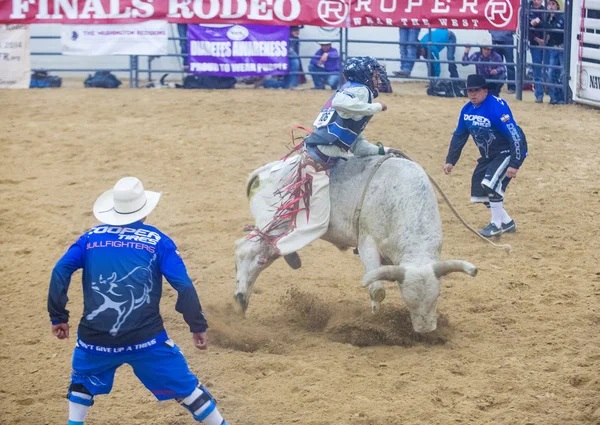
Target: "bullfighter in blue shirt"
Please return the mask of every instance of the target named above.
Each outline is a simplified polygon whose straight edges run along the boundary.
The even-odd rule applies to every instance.
[[[482,75],[472,74],[467,78],[467,90],[470,101],[462,109],[456,129],[451,140],[449,150],[443,170],[446,174],[450,174],[460,157],[463,147],[471,135],[481,154],[472,177],[471,201],[484,203],[491,208],[491,223],[481,230],[480,234],[486,237],[492,237],[503,233],[516,231],[516,224],[504,209],[503,202],[506,189],[511,179],[515,177],[527,154],[527,143],[524,133],[514,120],[510,109],[505,100],[489,94],[485,79]]]
[[[176,310],[182,314],[191,331],[196,348],[203,349],[207,347],[207,324],[195,289],[174,242],[157,229],[144,223],[159,201],[161,193],[145,191],[141,182],[135,177],[125,177],[118,181],[113,189],[102,194],[95,203],[93,210],[95,216],[102,224],[83,234],[67,251],[53,269],[48,296],[48,307],[54,335],[61,340],[69,337],[69,313],[66,309],[68,289],[72,274],[78,269],[83,269],[82,279],[84,306],[72,362],[72,375],[67,397],[69,401],[69,425],[82,425],[96,395],[110,393],[117,367],[129,363],[136,375],[158,400],[175,399],[191,412],[197,421],[210,425],[227,425],[216,406],[216,401],[190,370],[182,353],[167,335],[159,310],[163,275],[178,292]]]

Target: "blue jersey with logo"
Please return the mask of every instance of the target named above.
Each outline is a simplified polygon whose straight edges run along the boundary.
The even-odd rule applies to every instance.
[[[334,97],[339,93],[355,98],[351,92],[345,91],[349,88],[360,86],[368,89],[369,93],[368,103],[372,103],[373,95],[371,90],[365,85],[353,82],[347,82],[329,99],[313,124],[314,130],[312,134],[305,139],[305,144],[310,145],[335,145],[347,151],[349,150],[372,117],[372,115],[365,116],[361,119],[357,121],[350,118],[348,119],[342,118],[332,106]]]
[[[483,158],[489,159],[501,154],[510,155],[509,167],[519,168],[527,154],[527,144],[524,133],[514,120],[508,104],[502,99],[488,94],[485,100],[478,107],[469,102],[463,108],[459,118],[458,125],[453,134],[446,162],[455,165],[470,134],[471,135]]]
[[[159,345],[168,339],[159,310],[162,291],[162,275],[178,291],[176,310],[182,314],[192,332],[204,332],[207,326],[196,291],[173,241],[157,229],[139,221],[125,226],[100,225],[83,234],[68,250],[53,269],[48,296],[48,310],[53,324],[68,322],[69,312],[65,308],[68,300],[67,293],[72,274],[79,268],[83,269],[82,279],[84,302],[84,310],[79,326],[78,344],[81,348],[96,352],[113,353],[142,350]]]

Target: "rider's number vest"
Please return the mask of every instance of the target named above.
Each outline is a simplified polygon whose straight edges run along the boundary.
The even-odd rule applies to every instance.
[[[337,93],[337,91],[327,102],[313,124],[314,130],[312,134],[318,137],[306,137],[305,143],[311,145],[336,145],[345,150],[347,152],[356,140],[358,136],[364,129],[372,116],[365,116],[358,121],[342,118],[332,106],[333,99]],[[343,92],[347,89],[354,87],[366,87],[365,85],[352,82],[348,82],[340,88],[338,92]],[[370,89],[368,103],[372,103],[372,94]],[[344,95],[354,97],[352,93],[345,92]]]

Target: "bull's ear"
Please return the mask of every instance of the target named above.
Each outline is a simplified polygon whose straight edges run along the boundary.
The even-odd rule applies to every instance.
[[[478,270],[474,265],[465,261],[459,260],[448,260],[444,261],[438,262],[432,265],[435,276],[439,278],[453,272],[462,272],[468,274],[473,277],[477,275]]]

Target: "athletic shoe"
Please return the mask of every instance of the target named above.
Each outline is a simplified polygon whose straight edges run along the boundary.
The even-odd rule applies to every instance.
[[[502,233],[502,229],[498,227],[493,223],[490,223],[484,228],[479,231],[480,234],[485,237],[491,237],[499,235]]]
[[[501,228],[502,233],[512,233],[516,232],[516,225],[513,219],[510,222],[506,223],[502,223]]]

